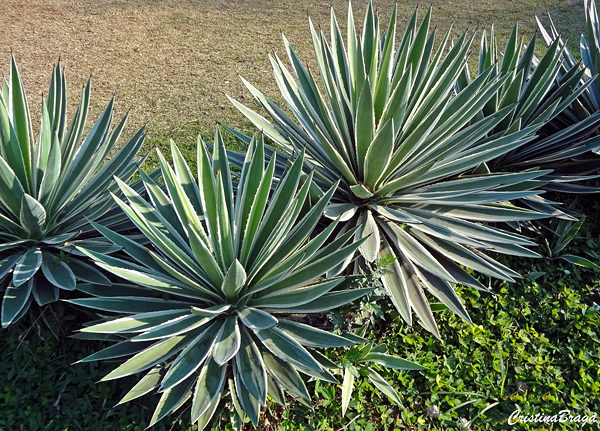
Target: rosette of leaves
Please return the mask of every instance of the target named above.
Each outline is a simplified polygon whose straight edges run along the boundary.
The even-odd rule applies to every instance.
[[[288,155],[306,149],[306,170],[314,171],[315,183],[324,190],[341,178],[326,215],[333,218],[340,217],[342,234],[357,227],[356,238],[367,238],[359,249],[365,261],[374,262],[378,257],[389,255],[395,260],[389,273],[381,277],[387,293],[403,318],[412,325],[412,310],[426,329],[439,336],[425,291],[429,291],[453,311],[469,321],[468,314],[452,287],[456,282],[479,288],[484,288],[465,268],[512,282],[519,275],[489,256],[489,251],[524,256],[537,256],[525,247],[534,243],[520,236],[491,226],[486,223],[523,220],[545,216],[535,211],[513,205],[508,201],[538,195],[536,178],[549,173],[545,171],[514,173],[474,173],[475,168],[530,141],[536,126],[527,127],[480,144],[516,107],[512,104],[485,118],[471,121],[496,94],[509,77],[492,77],[492,66],[453,98],[453,89],[464,67],[472,38],[464,34],[449,47],[449,31],[435,50],[435,31],[429,32],[430,10],[418,26],[416,11],[398,44],[395,39],[396,11],[394,7],[387,30],[381,33],[378,19],[369,2],[360,38],[357,33],[351,7],[348,14],[348,34],[345,42],[332,10],[330,41],[310,24],[320,80],[319,84],[284,37],[284,42],[291,66],[291,70],[276,56],[271,58],[275,78],[292,117],[249,83],[244,82],[271,119],[264,117],[233,99],[232,103]]]
[[[115,249],[110,243],[103,240],[91,226],[90,221],[98,220],[118,231],[131,226],[124,215],[113,210],[115,205],[108,191],[116,189],[113,174],[127,181],[138,168],[134,159],[143,142],[145,134],[142,128],[109,159],[125,125],[127,115],[111,130],[114,101],[110,101],[87,135],[83,138],[90,98],[90,80],[85,87],[77,109],[71,120],[67,123],[66,80],[60,63],[54,68],[47,97],[42,100],[41,125],[36,139],[33,134],[28,105],[15,60],[11,57],[11,72],[8,81],[4,80],[0,100],[0,288],[4,292],[1,316],[2,328],[18,320],[27,312],[33,300],[41,305],[56,301],[60,290],[74,290],[78,281],[109,284],[109,280],[97,269],[88,263],[89,259],[76,250],[77,245],[100,250]]]
[[[99,224],[93,225],[128,257],[120,258],[91,250],[80,249],[105,270],[167,298],[157,299],[120,287],[118,296],[73,299],[76,304],[126,315],[82,328],[82,332],[124,336],[124,340],[83,360],[91,360],[130,357],[103,379],[109,380],[142,372],[146,373],[121,402],[129,401],[155,389],[162,394],[150,424],[175,411],[191,398],[191,420],[202,428],[211,420],[221,400],[229,396],[230,402],[257,425],[260,410],[268,398],[282,399],[285,392],[296,398],[308,400],[309,396],[300,373],[319,379],[336,381],[322,364],[318,349],[351,345],[353,341],[301,322],[303,314],[323,313],[361,297],[372,289],[344,287],[344,277],[326,278],[321,277],[352,255],[363,241],[352,242],[356,228],[335,239],[330,239],[337,222],[317,232],[315,228],[336,188],[334,184],[313,206],[307,203],[312,176],[302,174],[303,156],[299,156],[279,179],[274,177],[276,158],[274,153],[266,168],[262,139],[250,143],[236,188],[231,178],[228,158],[221,136],[217,131],[212,157],[208,152],[205,143],[198,140],[196,181],[177,147],[172,144],[173,168],[158,152],[158,158],[166,192],[141,171],[150,201],[146,200],[123,182],[118,181],[127,201],[114,197],[117,203],[148,240],[148,249]]]
[[[575,58],[562,39],[552,20],[548,13],[549,25],[547,30],[537,16],[536,18],[539,30],[547,45],[551,45],[557,41],[563,50],[562,55],[563,73],[577,67],[583,67],[584,73],[580,81],[583,84],[593,81],[573,104],[571,112],[573,120],[583,119],[592,114],[600,111],[600,83],[595,78],[600,71],[600,28],[595,0],[584,0],[585,28],[585,33],[581,35],[579,42],[581,61]]]
[[[506,106],[515,104],[514,111],[489,132],[488,140],[512,133],[527,127],[537,127],[537,137],[526,144],[486,162],[484,169],[520,172],[533,169],[552,169],[552,172],[538,178],[547,190],[571,193],[582,193],[597,192],[597,188],[592,188],[572,183],[592,178],[600,166],[600,158],[593,154],[600,146],[600,136],[597,131],[600,123],[600,110],[578,120],[574,114],[572,105],[593,85],[593,80],[582,81],[585,71],[577,65],[571,66],[562,73],[561,56],[564,50],[558,39],[554,40],[541,58],[537,59],[534,53],[537,37],[533,36],[527,45],[517,37],[517,27],[515,25],[502,55],[498,56],[498,45],[492,28],[489,39],[484,31],[481,42],[476,77],[493,70],[488,79],[498,76],[509,77],[484,107],[478,117],[482,118],[494,114]],[[539,196],[523,198],[522,203],[534,209],[566,218],[571,218],[552,202]],[[457,86],[458,93],[472,82],[466,67]]]

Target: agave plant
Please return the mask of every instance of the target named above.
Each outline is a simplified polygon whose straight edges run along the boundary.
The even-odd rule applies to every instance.
[[[554,24],[550,15],[548,15],[550,24],[549,29],[545,28],[537,16],[536,18],[540,32],[548,45],[558,42],[563,49],[562,61],[563,63],[563,73],[575,67],[583,66],[584,74],[581,78],[583,84],[591,82],[590,86],[586,89],[574,104],[572,108],[572,117],[574,120],[584,118],[600,110],[600,82],[594,79],[600,71],[600,29],[597,10],[595,0],[584,0],[585,26],[585,35],[581,35],[579,44],[580,50],[581,62],[579,62],[566,46]]]
[[[118,175],[126,181],[138,169],[134,159],[144,140],[144,129],[139,130],[111,159],[104,163],[116,144],[125,124],[127,115],[111,130],[114,101],[110,101],[86,137],[82,140],[90,97],[90,81],[85,87],[78,107],[70,123],[66,124],[66,85],[64,71],[59,64],[54,68],[47,98],[42,100],[41,124],[38,136],[34,140],[28,105],[15,60],[11,57],[11,73],[8,81],[4,80],[0,101],[0,290],[4,290],[1,316],[2,326],[5,327],[18,320],[26,313],[33,299],[41,306],[59,298],[59,289],[74,290],[78,281],[108,284],[108,279],[98,270],[88,263],[88,259],[75,249],[79,246],[101,250],[114,249],[112,245],[100,237],[90,225],[90,221],[99,220],[117,230],[124,229],[125,216],[112,210],[115,205],[108,192],[117,188],[111,176]]]
[[[372,262],[383,255],[395,258],[391,272],[381,278],[389,296],[403,318],[410,324],[413,309],[424,327],[440,336],[424,290],[428,291],[461,316],[469,321],[467,312],[453,289],[454,284],[461,283],[478,288],[484,288],[465,268],[512,282],[519,275],[489,256],[488,252],[525,256],[537,256],[525,247],[534,243],[518,235],[485,224],[491,222],[524,220],[545,216],[535,211],[511,205],[508,200],[538,195],[537,179],[549,171],[534,171],[518,173],[472,173],[475,168],[532,140],[535,126],[525,127],[515,132],[487,139],[489,133],[514,112],[515,104],[509,104],[490,116],[472,121],[507,82],[508,76],[492,77],[494,68],[490,67],[455,96],[452,91],[466,63],[466,55],[473,38],[464,34],[449,48],[450,31],[446,33],[438,49],[434,50],[435,31],[429,32],[430,10],[418,26],[416,11],[398,45],[395,40],[396,14],[395,5],[385,34],[380,31],[378,19],[369,2],[360,38],[356,31],[351,6],[348,15],[348,34],[345,43],[332,9],[330,42],[309,23],[322,87],[283,37],[292,71],[276,55],[271,61],[278,86],[295,120],[244,79],[245,84],[271,118],[267,119],[233,99],[232,103],[287,154],[306,149],[306,170],[313,170],[316,184],[323,189],[342,178],[325,215],[342,220],[341,234],[357,228],[356,237],[366,239],[359,249],[365,261]]]
[[[326,312],[361,297],[372,289],[343,287],[344,277],[322,278],[324,274],[351,256],[363,241],[352,242],[356,228],[328,242],[337,222],[318,232],[314,230],[336,188],[335,183],[313,206],[307,207],[307,196],[313,178],[302,175],[303,155],[298,156],[279,180],[274,177],[276,158],[274,153],[266,167],[262,140],[252,140],[234,193],[227,154],[221,136],[217,130],[212,157],[208,153],[206,144],[199,139],[197,154],[198,177],[196,182],[177,147],[172,144],[173,168],[159,152],[158,157],[167,193],[145,174],[140,172],[151,202],[144,199],[122,181],[117,181],[128,201],[115,197],[116,202],[149,241],[148,249],[100,224],[93,224],[106,238],[122,249],[129,258],[118,258],[86,248],[80,249],[107,271],[145,288],[121,286],[111,290],[87,289],[98,297],[71,300],[76,304],[126,315],[85,327],[82,332],[123,336],[123,340],[83,360],[110,359],[133,355],[102,380],[109,380],[142,372],[146,373],[121,402],[129,401],[155,389],[162,394],[151,421],[151,425],[180,407],[192,397],[191,420],[203,428],[214,414],[220,401],[228,392],[234,405],[240,407],[255,425],[269,393],[273,399],[282,399],[285,392],[296,398],[309,399],[308,393],[299,372],[318,379],[336,381],[323,364],[318,349],[352,345],[352,340],[303,323],[301,315]],[[166,299],[149,296],[152,292],[167,295]]]
[[[488,72],[490,67],[493,71],[489,78],[496,76],[509,76],[496,94],[481,111],[480,118],[494,114],[507,105],[516,104],[515,110],[490,132],[488,139],[494,139],[498,136],[511,133],[530,126],[537,126],[537,138],[486,163],[487,167],[493,171],[500,170],[517,172],[532,169],[550,169],[554,171],[538,179],[546,183],[544,189],[572,193],[589,193],[599,190],[572,183],[590,178],[589,174],[595,174],[600,166],[600,158],[590,153],[600,148],[600,136],[597,131],[600,123],[600,110],[580,120],[573,121],[573,103],[586,92],[593,83],[592,79],[582,82],[584,70],[575,65],[561,73],[562,65],[560,59],[564,49],[556,38],[539,61],[534,54],[536,39],[535,34],[526,46],[517,38],[517,26],[514,26],[502,56],[498,56],[498,45],[492,28],[489,41],[485,31],[481,40],[477,76]],[[550,201],[537,196],[522,199],[522,203],[534,209],[553,214],[561,217],[570,218]],[[457,86],[459,92],[472,81],[466,67]]]

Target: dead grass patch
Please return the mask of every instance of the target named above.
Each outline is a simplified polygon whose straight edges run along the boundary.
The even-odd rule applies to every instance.
[[[302,57],[309,60],[312,56],[307,21],[308,12],[315,23],[327,28],[330,3],[334,6],[339,20],[345,20],[347,0],[324,2],[312,0],[104,0],[100,1],[44,0],[3,0],[0,22],[0,45],[6,48],[2,70],[8,70],[8,49],[13,49],[25,82],[26,90],[31,98],[46,90],[51,66],[60,55],[67,69],[71,102],[78,98],[77,92],[91,73],[93,77],[92,115],[96,115],[114,93],[120,113],[132,107],[130,131],[147,122],[151,142],[161,142],[171,135],[192,145],[195,132],[209,133],[217,120],[242,128],[249,127],[224,96],[224,92],[247,102],[249,97],[236,75],[241,74],[277,100],[277,93],[267,58],[268,51],[283,52],[280,33],[284,31]],[[571,31],[579,29],[583,1],[537,0],[484,0],[477,3],[465,0],[446,1],[433,0],[433,23],[443,31],[452,22],[456,32],[488,27],[493,21],[501,38],[506,37],[515,21],[521,21],[521,31],[530,33],[535,30],[534,16],[553,8],[558,10],[553,15],[562,27]],[[401,22],[405,22],[419,2],[408,0],[398,3]],[[391,1],[378,0],[375,5],[387,14],[391,8]],[[355,1],[355,17],[362,17],[365,1]]]

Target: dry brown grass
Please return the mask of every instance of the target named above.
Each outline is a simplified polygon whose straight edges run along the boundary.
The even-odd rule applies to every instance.
[[[188,141],[196,131],[208,133],[216,120],[244,128],[246,124],[224,96],[224,92],[242,100],[250,98],[237,77],[238,72],[270,95],[277,95],[267,59],[268,51],[283,51],[280,34],[283,30],[302,57],[310,60],[311,52],[306,13],[316,22],[328,27],[329,5],[333,5],[340,20],[346,19],[347,0],[333,0],[329,3],[310,0],[179,0],[161,1],[139,0],[2,0],[0,16],[0,44],[5,50],[2,70],[8,70],[8,50],[13,49],[31,99],[46,90],[51,66],[60,55],[66,68],[72,102],[89,74],[93,73],[93,97],[92,114],[96,115],[114,92],[120,112],[132,107],[131,127],[148,123],[151,141],[161,141],[172,135]],[[463,30],[487,27],[494,22],[501,37],[506,36],[515,21],[521,21],[521,31],[531,33],[535,28],[534,15],[558,8],[553,14],[565,29],[579,28],[583,1],[537,0],[456,0],[452,1],[432,0],[433,23],[443,30],[453,21],[457,33]],[[405,22],[419,2],[412,0],[399,1],[400,22]],[[391,1],[378,0],[374,4],[387,14],[391,8]],[[366,1],[354,1],[355,16],[361,18]]]

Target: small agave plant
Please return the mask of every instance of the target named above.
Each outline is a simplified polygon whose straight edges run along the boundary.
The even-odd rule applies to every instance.
[[[158,153],[166,191],[141,171],[150,201],[144,199],[122,181],[118,182],[127,201],[114,197],[117,203],[150,242],[147,248],[99,224],[93,224],[106,238],[122,249],[125,257],[116,257],[82,247],[81,251],[91,257],[101,267],[139,287],[88,288],[96,297],[71,300],[74,304],[126,315],[82,328],[83,333],[119,336],[122,341],[88,357],[84,361],[130,357],[102,380],[109,380],[144,372],[143,376],[121,402],[126,402],[157,389],[161,395],[150,425],[178,409],[191,397],[191,420],[204,428],[213,416],[222,398],[229,396],[230,402],[257,425],[260,410],[268,398],[283,400],[285,392],[295,398],[309,400],[309,395],[300,374],[336,382],[318,349],[353,345],[354,341],[302,322],[304,315],[327,312],[365,295],[370,288],[350,288],[343,277],[327,278],[321,277],[353,255],[364,240],[352,242],[357,227],[330,241],[336,221],[320,232],[315,229],[336,188],[336,183],[312,206],[307,203],[312,176],[302,174],[303,154],[290,164],[280,179],[275,178],[276,155],[272,156],[266,169],[263,140],[251,140],[236,188],[231,178],[228,158],[221,136],[217,130],[213,155],[209,155],[206,144],[198,140],[196,181],[177,147],[172,144],[173,167]]]
[[[573,113],[573,104],[589,90],[594,80],[583,81],[584,70],[575,64],[561,74],[562,65],[560,59],[564,51],[560,46],[559,39],[553,41],[540,60],[534,54],[536,39],[535,34],[526,46],[517,38],[517,26],[515,26],[509,38],[502,56],[498,55],[498,45],[492,28],[489,39],[484,31],[481,42],[476,77],[493,71],[489,79],[496,76],[509,76],[496,94],[481,111],[480,118],[494,114],[506,106],[516,104],[514,111],[491,131],[487,141],[532,126],[537,127],[537,138],[486,163],[485,169],[518,172],[534,169],[553,170],[538,179],[547,190],[569,193],[583,193],[595,192],[599,190],[573,183],[587,179],[600,168],[600,158],[591,153],[600,149],[600,136],[597,131],[600,124],[600,110],[578,121]],[[536,195],[522,199],[521,203],[533,209],[568,219],[572,219],[551,201]],[[466,67],[457,86],[459,93],[472,82]]]
[[[446,33],[438,48],[434,49],[435,31],[429,32],[430,10],[418,26],[416,11],[410,20],[402,38],[396,43],[396,6],[393,10],[387,31],[381,32],[378,19],[369,3],[360,37],[356,30],[351,6],[348,13],[347,38],[344,42],[332,9],[330,39],[310,25],[320,80],[320,85],[284,37],[291,70],[276,55],[271,61],[276,81],[294,119],[249,83],[243,81],[269,116],[269,120],[233,99],[232,103],[288,155],[306,149],[306,170],[313,170],[316,184],[323,190],[342,178],[325,215],[341,220],[341,235],[357,228],[356,237],[366,239],[359,250],[368,263],[389,255],[395,260],[382,280],[390,298],[403,318],[411,325],[413,310],[424,327],[440,337],[425,291],[429,291],[457,314],[468,320],[468,314],[452,287],[457,283],[484,288],[465,268],[511,282],[520,275],[490,257],[489,252],[523,256],[538,256],[525,247],[534,243],[519,235],[491,226],[486,223],[526,220],[546,216],[538,212],[513,205],[508,201],[538,195],[536,179],[549,172],[492,173],[475,171],[477,167],[517,148],[534,138],[535,125],[480,143],[500,124],[514,112],[515,104],[511,102],[486,118],[475,118],[507,81],[507,76],[495,77],[491,66],[459,93],[454,93],[455,85],[466,63],[466,56],[473,39],[464,34],[449,47],[450,32]],[[336,270],[348,265],[349,259]]]
[[[12,57],[9,81],[4,80],[0,97],[0,291],[4,291],[1,315],[2,327],[6,327],[20,319],[28,310],[34,299],[40,306],[59,299],[59,290],[74,290],[78,281],[108,285],[110,281],[77,250],[78,246],[99,250],[114,250],[114,246],[101,238],[91,226],[90,221],[99,220],[118,231],[131,226],[124,215],[113,210],[115,205],[108,191],[116,191],[113,174],[127,181],[136,171],[138,165],[134,159],[144,140],[144,129],[139,130],[109,161],[105,160],[113,150],[124,127],[127,115],[112,131],[113,99],[107,106],[87,135],[82,140],[90,97],[90,82],[85,86],[80,103],[70,123],[66,123],[66,85],[64,71],[59,64],[54,68],[47,98],[42,101],[41,124],[38,136],[34,139],[28,105],[15,61]]]
[[[374,368],[382,367],[400,370],[425,370],[426,368],[405,359],[399,358],[388,353],[385,344],[379,344],[375,345],[368,343],[363,343],[358,345],[350,347],[341,360],[343,366],[334,368],[334,371],[338,371],[343,374],[343,379],[341,387],[342,413],[342,417],[346,414],[354,388],[355,379],[365,378],[384,395],[394,402],[398,406],[402,405],[401,399],[399,395],[392,385]]]

